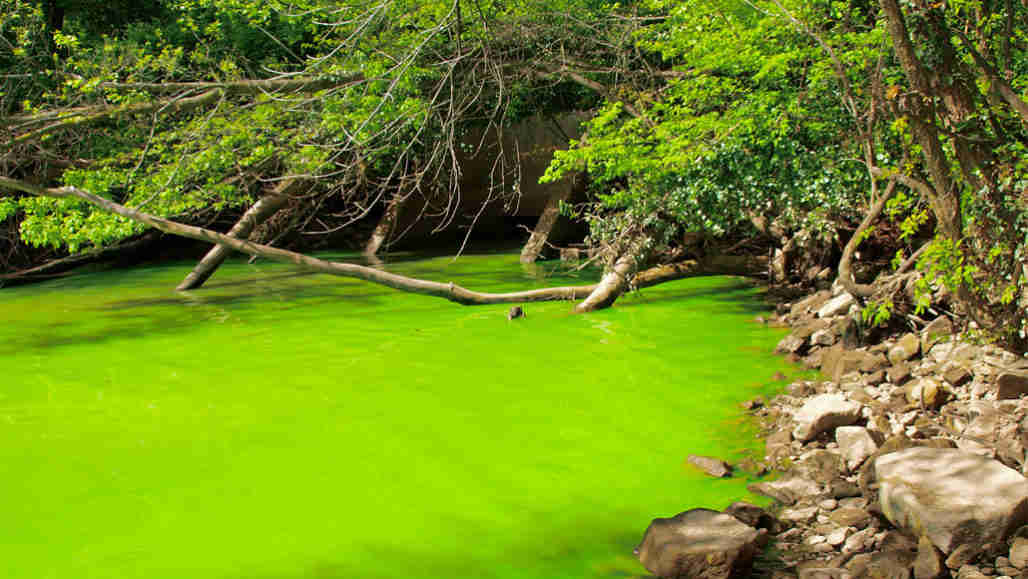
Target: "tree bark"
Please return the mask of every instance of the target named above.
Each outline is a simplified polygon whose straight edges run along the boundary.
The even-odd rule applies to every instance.
[[[389,201],[386,206],[385,211],[372,233],[364,248],[363,253],[366,256],[372,256],[377,255],[382,246],[388,239],[396,225],[397,219],[400,211],[406,198],[401,191],[397,191]]]
[[[561,189],[549,198],[543,211],[530,237],[523,247],[520,257],[520,262],[524,264],[534,263],[539,257],[548,239],[551,232],[559,217],[560,203],[567,200],[570,196],[572,191],[571,186]]]
[[[628,288],[632,277],[638,270],[639,264],[643,262],[648,255],[651,240],[644,236],[639,236],[630,240],[597,285],[584,301],[576,306],[575,311],[579,313],[589,312],[610,307]]]
[[[275,191],[261,198],[248,209],[226,235],[239,239],[247,239],[254,229],[267,220],[287,203],[290,192],[298,185],[298,180],[290,179],[280,183]],[[205,283],[228,257],[233,250],[223,245],[215,245],[201,260],[176,288],[177,291],[197,289]]]
[[[874,294],[874,288],[867,284],[858,284],[854,279],[852,273],[852,260],[855,252],[865,232],[880,215],[888,201],[894,194],[896,181],[894,180],[889,183],[885,191],[873,205],[845,246],[842,256],[838,265],[838,277],[839,281],[846,291],[855,297],[868,298]]]
[[[327,274],[360,279],[404,291],[442,298],[465,305],[477,305],[584,299],[593,298],[575,308],[575,312],[586,312],[610,306],[627,287],[628,276],[635,271],[645,244],[638,240],[632,244],[600,284],[557,287],[499,294],[475,292],[452,283],[443,283],[412,278],[360,265],[327,261],[286,250],[250,242],[199,227],[182,224],[144,213],[74,187],[44,188],[18,180],[0,176],[0,186],[34,195],[57,198],[78,198],[112,213],[131,219],[167,233],[226,246],[241,252],[275,261],[293,264],[305,269]],[[758,275],[766,265],[760,258],[716,256],[701,262],[693,261],[659,267],[639,273],[634,280],[637,287],[647,287],[676,279],[706,275]]]
[[[909,99],[909,105],[912,131],[920,146],[933,187],[927,189],[930,193],[928,200],[938,221],[939,228],[944,236],[955,241],[962,237],[962,225],[959,193],[950,173],[950,164],[947,159],[935,125],[935,108],[931,83],[927,72],[917,56],[901,10],[896,0],[879,0],[887,21],[887,27],[899,61],[916,94]]]

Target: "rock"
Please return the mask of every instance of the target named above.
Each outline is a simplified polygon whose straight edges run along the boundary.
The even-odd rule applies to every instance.
[[[861,372],[868,374],[883,370],[889,366],[889,362],[885,356],[881,354],[865,353],[859,364],[859,368]]]
[[[891,550],[906,551],[913,552],[917,550],[917,543],[911,538],[905,534],[895,530],[888,530],[881,533],[881,538],[878,545],[879,549],[887,551]]]
[[[663,578],[698,578],[723,579],[748,576],[759,541],[764,533],[742,523],[732,516],[707,509],[693,509],[679,514],[674,517],[654,519],[647,529],[642,542],[635,551],[643,566],[656,576]]]
[[[798,381],[790,384],[786,389],[789,395],[798,398],[804,398],[814,393],[814,386],[810,382],[802,381]]]
[[[822,290],[805,298],[793,305],[790,311],[790,315],[794,317],[799,317],[812,311],[816,311],[820,309],[824,303],[828,301],[831,297],[831,292],[828,290]]]
[[[749,526],[760,529],[773,530],[775,526],[775,519],[762,508],[756,505],[741,501],[737,501],[725,509],[724,513],[732,516],[741,522]]]
[[[765,440],[765,453],[767,458],[772,461],[787,457],[791,452],[792,433],[788,430],[783,429],[774,432],[768,435]]]
[[[832,512],[829,516],[830,520],[835,524],[841,527],[853,527],[859,530],[866,528],[870,525],[872,518],[871,514],[867,511],[863,509],[850,507],[844,507]]]
[[[869,527],[865,529],[857,532],[848,537],[844,543],[842,550],[843,554],[856,553],[866,551],[873,543],[873,538],[875,533],[875,529]]]
[[[886,372],[883,370],[879,370],[870,374],[865,377],[864,382],[868,385],[872,386],[876,386],[886,381]]]
[[[799,575],[799,579],[851,579],[855,576],[852,572],[844,569],[824,567],[811,567],[801,569]]]
[[[997,543],[1005,539],[1007,533],[1028,521],[1028,481],[1020,474],[996,461],[954,449],[916,447],[880,456],[874,462],[874,469],[879,488],[882,512],[893,524],[918,536],[925,535],[944,553],[951,553],[961,544],[971,544],[978,548],[987,543]]]
[[[845,470],[845,465],[841,456],[837,453],[829,450],[816,448],[800,455],[792,467],[792,472],[797,475],[815,481],[834,481],[840,478]]]
[[[793,524],[805,524],[813,522],[816,518],[818,513],[818,508],[815,506],[810,506],[806,507],[794,507],[783,510],[779,515],[780,520]]]
[[[962,366],[952,366],[943,373],[943,378],[946,382],[955,387],[959,387],[967,383],[972,379],[973,375],[968,369]]]
[[[1028,568],[1028,538],[1018,537],[1014,539],[1009,552],[1009,560],[1011,565],[1020,569]]]
[[[775,351],[780,354],[793,353],[799,353],[802,348],[806,345],[806,340],[797,336],[794,334],[790,334],[783,338],[777,345]]]
[[[996,380],[997,398],[999,400],[1017,399],[1028,393],[1028,374],[1007,372],[999,375]]]
[[[508,320],[527,317],[521,306],[514,306],[510,308],[507,317]]]
[[[928,353],[930,358],[937,362],[942,363],[963,364],[972,362],[981,356],[981,350],[977,347],[973,345],[956,341],[951,341],[935,344]]]
[[[836,499],[843,499],[862,496],[859,486],[854,483],[844,480],[836,480],[831,482],[829,492],[832,497]]]
[[[793,431],[794,438],[803,442],[809,441],[821,433],[842,426],[851,425],[861,419],[862,405],[851,401],[840,395],[830,394],[824,394],[808,399],[796,413],[794,417],[797,424]]]
[[[927,352],[943,338],[950,336],[955,332],[951,320],[944,316],[940,316],[928,324],[921,333],[921,352]]]
[[[920,342],[919,337],[911,333],[908,333],[901,337],[894,346],[889,349],[888,354],[888,360],[894,365],[908,361],[919,353],[920,349]]]
[[[865,571],[864,577],[871,579],[908,579],[911,575],[911,567],[916,557],[914,552],[893,550],[873,553]]]
[[[743,408],[750,411],[756,410],[765,406],[765,400],[761,397],[757,397],[750,400],[746,401],[742,403]]]
[[[694,455],[690,455],[686,458],[688,462],[708,475],[718,478],[725,478],[731,476],[733,467],[726,462],[717,458]]]
[[[956,579],[988,579],[988,576],[984,575],[978,568],[970,565],[966,565],[961,567],[956,575]]]
[[[855,426],[839,426],[835,432],[835,438],[849,471],[853,472],[869,457],[877,451],[879,447],[877,443],[866,428]]]
[[[842,545],[851,533],[851,529],[848,527],[840,527],[826,535],[826,542],[834,547]]]
[[[942,555],[927,537],[921,537],[918,546],[917,556],[914,565],[914,575],[915,579],[941,579],[947,572]]]
[[[961,544],[946,558],[945,563],[947,567],[954,570],[962,568],[972,561],[977,555],[977,551],[974,546],[967,544]]]
[[[855,302],[853,296],[845,292],[829,300],[817,310],[816,316],[819,318],[827,318],[846,313]]]
[[[866,571],[867,566],[871,559],[871,555],[866,553],[860,553],[862,554],[857,554],[851,557],[844,567],[852,572],[853,572],[855,576],[860,577],[864,576]]]
[[[908,363],[902,363],[891,366],[886,373],[889,382],[896,385],[903,385],[911,376],[911,369]]]
[[[922,378],[907,386],[905,392],[906,400],[912,404],[915,404],[925,409],[936,410],[942,406],[946,400],[946,394],[937,380],[930,378]]]
[[[812,345],[827,346],[832,346],[837,340],[838,336],[829,328],[825,328],[817,331],[810,335],[810,341]]]

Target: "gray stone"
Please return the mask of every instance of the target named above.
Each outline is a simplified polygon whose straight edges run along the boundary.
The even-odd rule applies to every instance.
[[[914,563],[914,575],[915,579],[939,579],[944,576],[947,572],[941,552],[937,549],[927,537],[921,537],[918,546],[917,558]]]
[[[945,563],[948,568],[956,570],[965,566],[973,560],[977,556],[978,551],[973,545],[967,544],[961,544],[946,558]]]
[[[818,309],[816,314],[818,318],[826,318],[835,316],[846,313],[855,302],[853,296],[845,292],[829,300],[822,306]]]
[[[928,324],[921,333],[921,352],[927,352],[943,338],[950,336],[955,332],[951,320],[944,316],[940,316]]]
[[[871,514],[864,509],[849,507],[843,507],[831,513],[829,517],[832,522],[842,527],[853,527],[859,529],[864,529],[870,525],[872,518]]]
[[[783,510],[779,515],[780,520],[793,524],[800,524],[811,523],[816,519],[819,509],[815,506],[809,506],[807,507],[794,507]]]
[[[959,545],[970,544],[979,547],[987,543],[997,543],[1005,539],[1009,532],[1028,521],[1028,481],[1020,474],[996,461],[954,449],[916,447],[880,456],[873,462],[879,489],[882,512],[893,524],[918,536],[925,535],[944,553],[952,553]]]
[[[1020,569],[1028,568],[1028,538],[1018,537],[1014,539],[1009,552],[1009,560],[1011,565]]]
[[[871,547],[875,533],[875,529],[869,527],[851,535],[844,543],[842,551],[845,554],[856,553],[865,551]]]
[[[799,579],[851,579],[855,576],[851,571],[844,569],[825,567],[811,567],[801,569],[799,573]]]
[[[916,356],[920,350],[920,342],[919,337],[911,333],[908,333],[901,337],[888,351],[888,360],[894,365],[907,361]]]
[[[864,353],[863,359],[860,361],[859,370],[864,373],[868,374],[883,370],[889,366],[889,362],[885,356],[881,354],[871,353]]]
[[[1016,399],[1028,394],[1028,374],[1007,372],[999,375],[996,381],[997,399],[1001,400]]]
[[[810,341],[812,345],[827,346],[833,345],[837,340],[837,335],[828,328],[815,331],[810,337]]]
[[[807,297],[793,305],[790,311],[790,315],[794,317],[801,316],[809,312],[818,310],[826,302],[831,298],[831,292],[828,290],[822,290]]]
[[[988,576],[983,573],[976,567],[969,565],[961,566],[956,575],[956,579],[988,579]]]
[[[797,353],[806,345],[806,340],[793,334],[790,334],[783,338],[777,345],[775,351],[780,354],[791,353]]]
[[[877,451],[879,447],[877,443],[866,428],[857,426],[839,426],[835,432],[835,438],[849,471],[853,472],[869,457]]]
[[[890,383],[898,385],[904,384],[911,376],[911,369],[909,364],[905,363],[901,363],[893,366],[888,369],[886,374]]]
[[[911,577],[912,565],[916,557],[915,552],[892,550],[873,553],[865,571],[865,577],[872,579],[907,579]]]
[[[932,378],[923,378],[911,383],[905,388],[905,395],[908,402],[915,404],[925,409],[936,410],[944,404],[947,398],[946,392],[942,388],[939,382]]]
[[[741,522],[755,528],[762,528],[771,531],[775,525],[775,519],[762,508],[753,504],[741,501],[737,501],[725,509],[725,514],[731,515]]]
[[[957,387],[964,385],[973,378],[973,374],[966,368],[962,366],[952,366],[943,373],[943,379],[952,386]]]
[[[758,544],[764,533],[742,523],[732,516],[707,509],[693,509],[679,514],[674,517],[654,519],[647,529],[643,540],[635,552],[644,567],[656,576],[663,578],[698,578],[723,579],[748,576]]]
[[[851,528],[847,527],[841,527],[829,533],[825,538],[827,543],[835,547],[841,546],[852,532]]]
[[[717,458],[694,455],[690,455],[686,458],[688,462],[708,475],[718,478],[725,478],[731,476],[733,467],[726,462]]]
[[[808,399],[795,415],[796,426],[793,431],[794,438],[803,442],[809,441],[821,433],[842,426],[851,425],[861,419],[862,405],[851,401],[840,395],[830,394],[824,394]]]

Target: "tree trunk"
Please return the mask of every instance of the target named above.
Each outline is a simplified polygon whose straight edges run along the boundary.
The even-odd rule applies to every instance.
[[[115,214],[131,219],[170,234],[226,246],[241,252],[327,274],[360,279],[408,292],[439,297],[465,305],[474,305],[588,299],[574,309],[578,313],[609,307],[627,287],[627,279],[636,269],[648,240],[637,239],[617,262],[611,272],[598,285],[555,287],[499,294],[474,292],[453,284],[416,279],[360,265],[327,261],[286,250],[250,242],[199,227],[182,224],[144,213],[74,187],[44,188],[22,181],[0,176],[0,186],[34,195],[57,198],[75,197]],[[767,265],[758,258],[743,258],[731,256],[718,256],[700,263],[690,262],[657,268],[640,273],[636,278],[637,287],[643,287],[689,276],[734,274],[757,275]]]
[[[951,167],[940,140],[937,127],[933,91],[928,73],[919,59],[910,38],[902,12],[896,0],[879,0],[886,17],[887,26],[899,61],[916,94],[908,99],[912,132],[921,147],[924,161],[933,185],[928,200],[938,221],[938,225],[944,237],[957,242],[962,236],[962,225],[959,193],[950,173]]]
[[[386,205],[385,211],[366,244],[363,253],[366,256],[372,256],[377,255],[381,247],[387,240],[395,227],[399,213],[406,198],[401,191],[397,191]]]
[[[520,263],[525,264],[534,263],[539,257],[559,216],[560,204],[570,198],[572,187],[567,187],[559,190],[550,197],[530,237],[523,247],[520,257]]]
[[[248,238],[253,230],[273,215],[287,203],[289,193],[294,187],[296,180],[288,180],[282,182],[275,191],[259,199],[255,204],[251,206],[231,229],[227,235],[234,238],[241,239]],[[175,289],[179,291],[185,291],[199,288],[204,284],[231,253],[232,249],[222,245],[215,245],[203,258]]]
[[[879,217],[888,201],[894,195],[896,182],[895,179],[889,183],[885,191],[873,205],[845,246],[842,256],[838,265],[838,280],[847,292],[857,298],[871,298],[874,294],[873,286],[865,284],[858,284],[854,279],[852,273],[852,260],[856,250],[864,234],[875,220]],[[871,179],[874,179],[873,168]]]
[[[575,311],[581,313],[604,309],[611,306],[628,288],[632,277],[638,269],[639,265],[647,258],[651,241],[648,237],[640,236],[629,241],[614,263],[603,276],[593,292],[581,303],[576,306]]]

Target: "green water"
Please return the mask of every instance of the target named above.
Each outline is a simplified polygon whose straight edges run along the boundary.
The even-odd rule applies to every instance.
[[[206,289],[182,295],[171,292],[190,264],[86,275],[0,291],[0,578],[240,579],[449,577],[518,578],[583,578],[646,575],[630,553],[650,519],[698,506],[719,508],[745,495],[745,479],[711,480],[682,465],[689,452],[735,458],[757,443],[737,403],[773,388],[772,373],[789,370],[769,352],[781,334],[750,321],[762,309],[754,290],[733,278],[703,278],[666,284],[623,299],[610,311],[573,316],[570,303],[528,304],[528,319],[508,322],[505,306],[466,307],[336,277],[294,274],[285,266],[237,262],[224,266]],[[400,262],[391,269],[490,292],[591,280],[539,276],[544,269],[521,269],[514,254]]]

